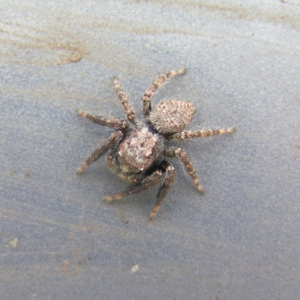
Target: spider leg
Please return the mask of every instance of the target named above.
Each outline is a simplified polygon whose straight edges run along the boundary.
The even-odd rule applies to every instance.
[[[84,163],[77,169],[77,173],[80,174],[93,162],[95,161],[102,155],[110,148],[114,146],[123,136],[123,134],[121,131],[117,131],[113,133],[112,133],[105,142],[105,143],[100,146],[93,152],[92,153]]]
[[[135,123],[135,113],[131,105],[128,100],[123,91],[121,91],[119,83],[117,79],[115,77],[113,81],[114,83],[115,89],[118,97],[121,103],[129,121]]]
[[[112,149],[109,153],[107,157],[107,161],[106,162],[108,169],[112,171],[113,172],[115,172],[117,168],[117,167],[114,162],[114,159],[115,149]]]
[[[103,200],[107,202],[110,202],[114,200],[119,200],[123,198],[125,196],[141,192],[141,191],[146,190],[154,186],[161,179],[162,175],[162,171],[161,170],[157,170],[143,180],[137,185],[117,194],[112,195],[104,197]]]
[[[172,141],[176,141],[189,139],[194,138],[199,138],[208,137],[216,135],[220,135],[225,134],[232,133],[236,130],[233,128],[229,128],[225,129],[221,129],[215,130],[207,129],[209,130],[190,131],[184,131],[167,136],[166,137],[167,140]]]
[[[92,121],[98,124],[102,125],[116,129],[123,129],[127,127],[127,122],[123,119],[111,118],[109,119],[99,115],[90,114],[81,110],[78,110],[77,113],[78,115],[91,120]]]
[[[184,74],[186,71],[186,69],[181,69],[177,71],[171,71],[161,75],[154,81],[152,85],[148,87],[148,88],[145,92],[142,98],[143,102],[143,115],[148,116],[150,111],[151,111],[151,99],[154,93],[163,83],[168,77],[172,77],[177,75]]]
[[[192,164],[189,159],[185,151],[178,147],[179,148],[174,147],[170,147],[165,150],[165,156],[172,157],[177,156],[182,161],[186,168],[186,169],[191,177],[192,177],[193,182],[197,189],[200,193],[203,193],[204,191],[202,187],[199,182]]]
[[[159,210],[160,206],[173,182],[175,177],[175,170],[173,166],[170,162],[165,161],[166,164],[167,162],[167,166],[165,170],[165,177],[163,181],[162,185],[158,193],[157,199],[155,204],[150,214],[150,220],[151,220],[155,217],[158,210]]]

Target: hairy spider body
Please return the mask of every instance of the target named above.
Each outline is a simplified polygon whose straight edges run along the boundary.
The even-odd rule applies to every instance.
[[[150,112],[148,119],[148,121],[152,126],[157,131],[162,134],[169,134],[181,132],[190,122],[195,112],[195,108],[193,104],[185,101],[172,99],[170,100],[163,100],[157,104],[153,111]]]
[[[155,165],[159,165],[163,159],[164,143],[163,138],[159,134],[152,132],[146,124],[142,124],[141,126],[130,131],[129,135],[121,141],[118,147],[112,151],[112,159],[108,161],[108,167],[123,179],[129,182],[135,183],[142,180],[150,167]]]
[[[143,122],[137,122],[134,111],[125,95],[121,90],[116,78],[114,83],[117,94],[127,116],[127,120],[113,118],[109,119],[102,116],[90,114],[79,110],[78,115],[89,119],[94,122],[114,129],[114,131],[107,139],[105,143],[99,146],[77,170],[77,173],[82,173],[88,166],[102,155],[109,150],[107,161],[107,167],[122,179],[134,184],[133,186],[122,192],[109,196],[103,197],[106,202],[121,199],[125,196],[143,191],[152,187],[162,179],[162,184],[159,190],[156,202],[150,214],[150,219],[154,218],[160,206],[175,178],[175,170],[172,164],[165,157],[178,157],[184,164],[196,187],[199,192],[204,192],[199,182],[193,167],[185,151],[178,147],[170,147],[165,145],[165,141],[183,140],[200,137],[205,137],[234,132],[233,128],[213,130],[183,131],[190,122],[195,112],[195,108],[193,104],[182,100],[166,99],[158,103],[152,112],[151,105],[151,99],[153,94],[166,79],[173,76],[185,73],[185,69],[177,71],[171,71],[160,76],[145,92],[142,98],[143,102],[143,112],[144,118]]]

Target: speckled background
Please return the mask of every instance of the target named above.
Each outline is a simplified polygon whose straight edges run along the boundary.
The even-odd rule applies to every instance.
[[[0,3],[0,164],[0,299],[7,299],[244,299],[298,299],[300,295],[300,180],[300,75],[300,1],[295,1],[133,1],[28,1],[5,1]],[[190,141],[180,144],[189,154],[205,192],[204,197],[198,194],[181,163],[172,158],[177,171],[177,178],[154,222],[148,221],[148,215],[154,203],[157,189],[128,197],[121,202],[108,204],[101,201],[103,196],[125,189],[128,185],[106,170],[104,159],[100,160],[79,177],[75,172],[86,156],[108,136],[110,130],[76,116],[77,108],[109,116],[125,116],[113,90],[112,77],[118,75],[139,116],[142,110],[141,96],[150,83],[162,72],[187,67],[189,73],[166,84],[154,98],[154,104],[160,99],[173,97],[193,102],[198,110],[190,128],[215,128],[235,126],[238,131],[233,135]]]

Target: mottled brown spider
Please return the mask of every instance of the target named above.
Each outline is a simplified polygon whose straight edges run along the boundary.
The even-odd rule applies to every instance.
[[[121,90],[118,82],[115,77],[114,84],[119,99],[127,116],[127,120],[111,118],[109,119],[99,115],[90,114],[79,110],[77,114],[94,122],[114,129],[113,133],[108,137],[105,143],[99,146],[77,170],[77,173],[82,173],[91,163],[95,161],[108,150],[107,165],[110,170],[115,173],[123,179],[134,184],[133,186],[122,192],[109,196],[104,197],[104,200],[108,202],[121,199],[125,196],[140,192],[147,189],[151,188],[162,179],[162,184],[159,190],[156,202],[150,214],[150,219],[154,218],[161,204],[173,182],[175,177],[175,170],[173,166],[166,158],[176,156],[183,162],[198,191],[202,193],[203,189],[199,183],[193,167],[185,151],[178,147],[170,147],[165,145],[165,141],[177,141],[195,138],[207,137],[234,132],[233,128],[213,130],[183,131],[190,122],[195,112],[195,108],[193,104],[182,100],[163,100],[155,106],[154,110],[151,109],[151,99],[155,91],[164,83],[167,78],[186,73],[184,68],[178,71],[173,71],[160,75],[154,82],[145,92],[142,98],[143,102],[143,112],[144,118],[142,122],[137,122],[134,110],[125,95]]]

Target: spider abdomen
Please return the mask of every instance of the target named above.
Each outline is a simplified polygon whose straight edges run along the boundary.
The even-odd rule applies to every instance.
[[[165,134],[171,134],[175,133],[180,132],[189,124],[194,114],[195,110],[195,106],[191,103],[185,101],[179,100],[169,99],[171,100],[163,100],[157,104],[153,111],[151,111],[147,121],[152,125],[152,127],[160,133]]]

